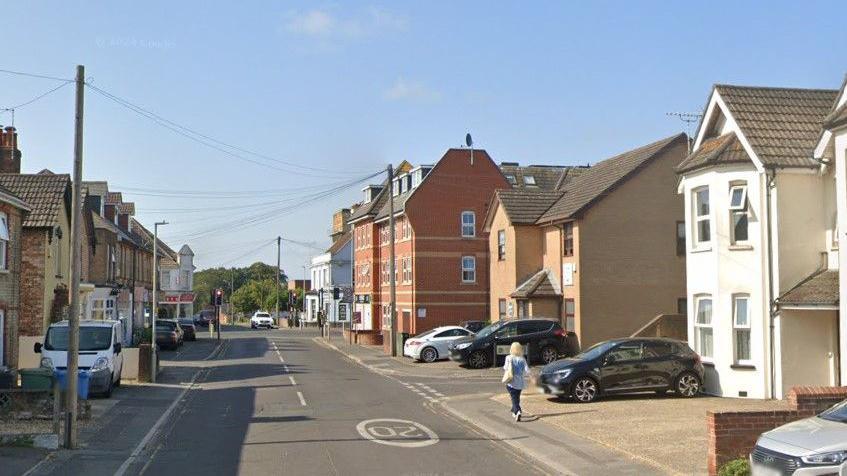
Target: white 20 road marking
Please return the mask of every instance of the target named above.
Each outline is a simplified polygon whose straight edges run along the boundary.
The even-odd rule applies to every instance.
[[[429,446],[438,443],[440,440],[436,433],[422,424],[413,421],[398,419],[373,419],[360,422],[356,427],[359,434],[364,438],[379,444],[401,447],[414,448]]]

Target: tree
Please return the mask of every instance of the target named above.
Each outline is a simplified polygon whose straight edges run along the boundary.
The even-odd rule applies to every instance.
[[[195,309],[202,309],[210,304],[210,294],[213,289],[220,288],[225,290],[227,297],[233,289],[237,291],[249,283],[258,281],[275,280],[276,267],[260,262],[256,262],[247,267],[241,268],[225,268],[221,267],[205,269],[194,274]],[[287,276],[281,271],[280,276],[280,288],[286,288]],[[263,300],[256,308],[262,307]]]
[[[235,292],[232,297],[232,302],[236,311],[248,314],[258,310],[265,310],[269,311],[275,309],[276,297],[275,291],[276,283],[274,279],[266,279],[260,281],[256,280],[250,281]],[[281,288],[278,290],[280,302],[280,308],[285,310],[285,305],[287,298],[287,289]]]

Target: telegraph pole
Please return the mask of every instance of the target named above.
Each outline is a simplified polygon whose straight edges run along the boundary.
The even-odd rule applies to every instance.
[[[76,74],[75,129],[73,178],[72,189],[72,211],[71,222],[70,253],[71,267],[69,303],[70,307],[68,319],[69,329],[67,352],[67,376],[66,415],[64,445],[66,449],[74,449],[77,445],[77,402],[78,380],[79,325],[80,303],[79,291],[81,274],[81,195],[83,152],[84,71],[84,66],[78,64]]]
[[[158,277],[159,273],[158,260],[158,227],[161,225],[168,225],[166,221],[154,222],[153,258],[153,298],[151,318],[151,347],[150,378],[152,383],[156,383],[156,354],[156,325],[158,310]]]
[[[387,168],[388,177],[389,224],[390,249],[389,256],[389,271],[390,293],[390,332],[391,356],[397,357],[397,336],[396,301],[395,257],[395,223],[393,197],[393,167],[390,163]]]
[[[276,287],[275,291],[276,297],[276,305],[275,316],[278,325],[280,325],[279,304],[279,296],[280,274],[280,269],[281,265],[280,261],[281,251],[281,237],[278,236],[277,241],[277,259],[276,282]]]

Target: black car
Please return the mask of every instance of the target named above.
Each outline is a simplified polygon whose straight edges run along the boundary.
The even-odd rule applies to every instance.
[[[603,395],[654,391],[660,395],[672,390],[682,397],[694,397],[700,392],[704,376],[704,368],[700,358],[685,342],[662,338],[627,338],[601,342],[574,357],[557,361],[547,365],[541,371],[538,382],[544,393],[559,395],[566,398],[571,397],[578,402],[585,403],[591,402]]]
[[[517,320],[502,320],[485,327],[474,336],[454,341],[449,348],[451,360],[461,362],[472,368],[480,368],[491,366],[496,352],[498,364],[509,351],[509,348],[514,341],[522,344],[530,362],[550,363],[562,356],[574,355],[575,351],[568,347],[568,334],[555,319],[519,319]]]
[[[471,320],[467,321],[463,321],[461,325],[466,329],[474,333],[477,333],[484,328],[489,324],[487,321],[477,320]]]
[[[159,347],[163,349],[176,350],[183,342],[184,335],[177,321],[168,319],[160,319],[156,321],[156,342]]]
[[[178,321],[180,327],[184,333],[184,340],[189,341],[197,341],[196,332],[196,328],[193,319],[189,318],[179,318]]]
[[[194,322],[196,326],[207,327],[215,321],[215,310],[203,310],[194,318]]]

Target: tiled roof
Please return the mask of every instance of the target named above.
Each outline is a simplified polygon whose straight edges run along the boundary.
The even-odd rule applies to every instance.
[[[349,221],[355,221],[367,216],[372,216],[378,213],[387,202],[387,196],[391,193],[392,187],[388,180],[384,180],[381,184],[382,189],[378,194],[371,202],[361,204],[350,216]],[[394,178],[402,174],[407,172],[412,169],[412,165],[408,162],[404,160],[394,170]]]
[[[533,190],[525,189],[504,189],[496,191],[496,196],[512,224],[533,224],[562,196],[562,192],[556,191]]]
[[[775,88],[716,85],[715,87],[759,159],[767,166],[794,167],[818,167],[819,163],[813,160],[813,152],[818,140],[823,120],[832,110],[838,91],[833,90]]]
[[[414,189],[412,189],[393,197],[394,214],[404,211],[406,202],[411,196]],[[379,220],[389,216],[389,204],[386,193],[386,197],[382,201],[383,203],[375,217],[375,220]]]
[[[105,195],[108,191],[108,183],[105,181],[82,181],[82,191],[90,195],[96,195],[100,196]]]
[[[116,205],[122,203],[122,196],[121,192],[107,192],[105,199],[105,205]]]
[[[779,304],[810,305],[837,305],[839,302],[839,274],[837,270],[826,270],[812,275],[805,279],[778,299]]]
[[[560,177],[555,187],[556,190],[563,190],[576,178],[589,169],[589,166],[578,166],[568,167]]]
[[[515,182],[510,182],[513,188],[524,188],[530,190],[554,190],[560,178],[567,167],[561,166],[521,166],[508,163],[504,163],[500,165],[501,172],[508,178],[514,178]],[[534,184],[528,183],[524,180],[528,177],[532,178],[528,180],[534,181]]]
[[[701,168],[719,164],[736,163],[750,163],[751,159],[734,132],[730,132],[721,136],[709,139],[703,142],[698,149],[691,154],[676,167],[677,172],[681,173]]]
[[[147,229],[136,220],[131,218],[132,228],[133,232],[131,234],[138,244],[148,250],[152,252],[153,237],[154,239],[153,233]],[[162,253],[163,256],[177,262],[177,253],[160,239],[159,238],[157,253]]]
[[[553,274],[550,270],[545,268],[531,276],[519,285],[509,297],[516,298],[555,297],[560,296],[561,292],[555,281]]]
[[[334,254],[338,253],[347,243],[349,243],[352,238],[352,232],[353,231],[349,230],[343,234],[327,249],[327,253]]]
[[[94,211],[88,210],[92,215],[92,223],[95,229],[104,229],[110,231],[115,234],[125,239],[130,240],[134,242],[135,240],[131,237],[126,232],[116,225],[98,214]]]
[[[652,159],[659,156],[667,147],[677,142],[687,140],[687,136],[683,134],[677,134],[599,162],[583,172],[568,185],[563,196],[539,218],[538,222],[546,222],[570,218],[585,210],[631,176]]]
[[[0,177],[0,184],[16,196],[22,199],[31,206],[32,210],[23,222],[23,227],[51,227],[55,225],[60,211],[68,211],[70,195],[70,177],[66,174],[25,174],[3,173]]]
[[[135,206],[134,202],[124,202],[116,205],[118,213],[123,214],[135,215]]]

